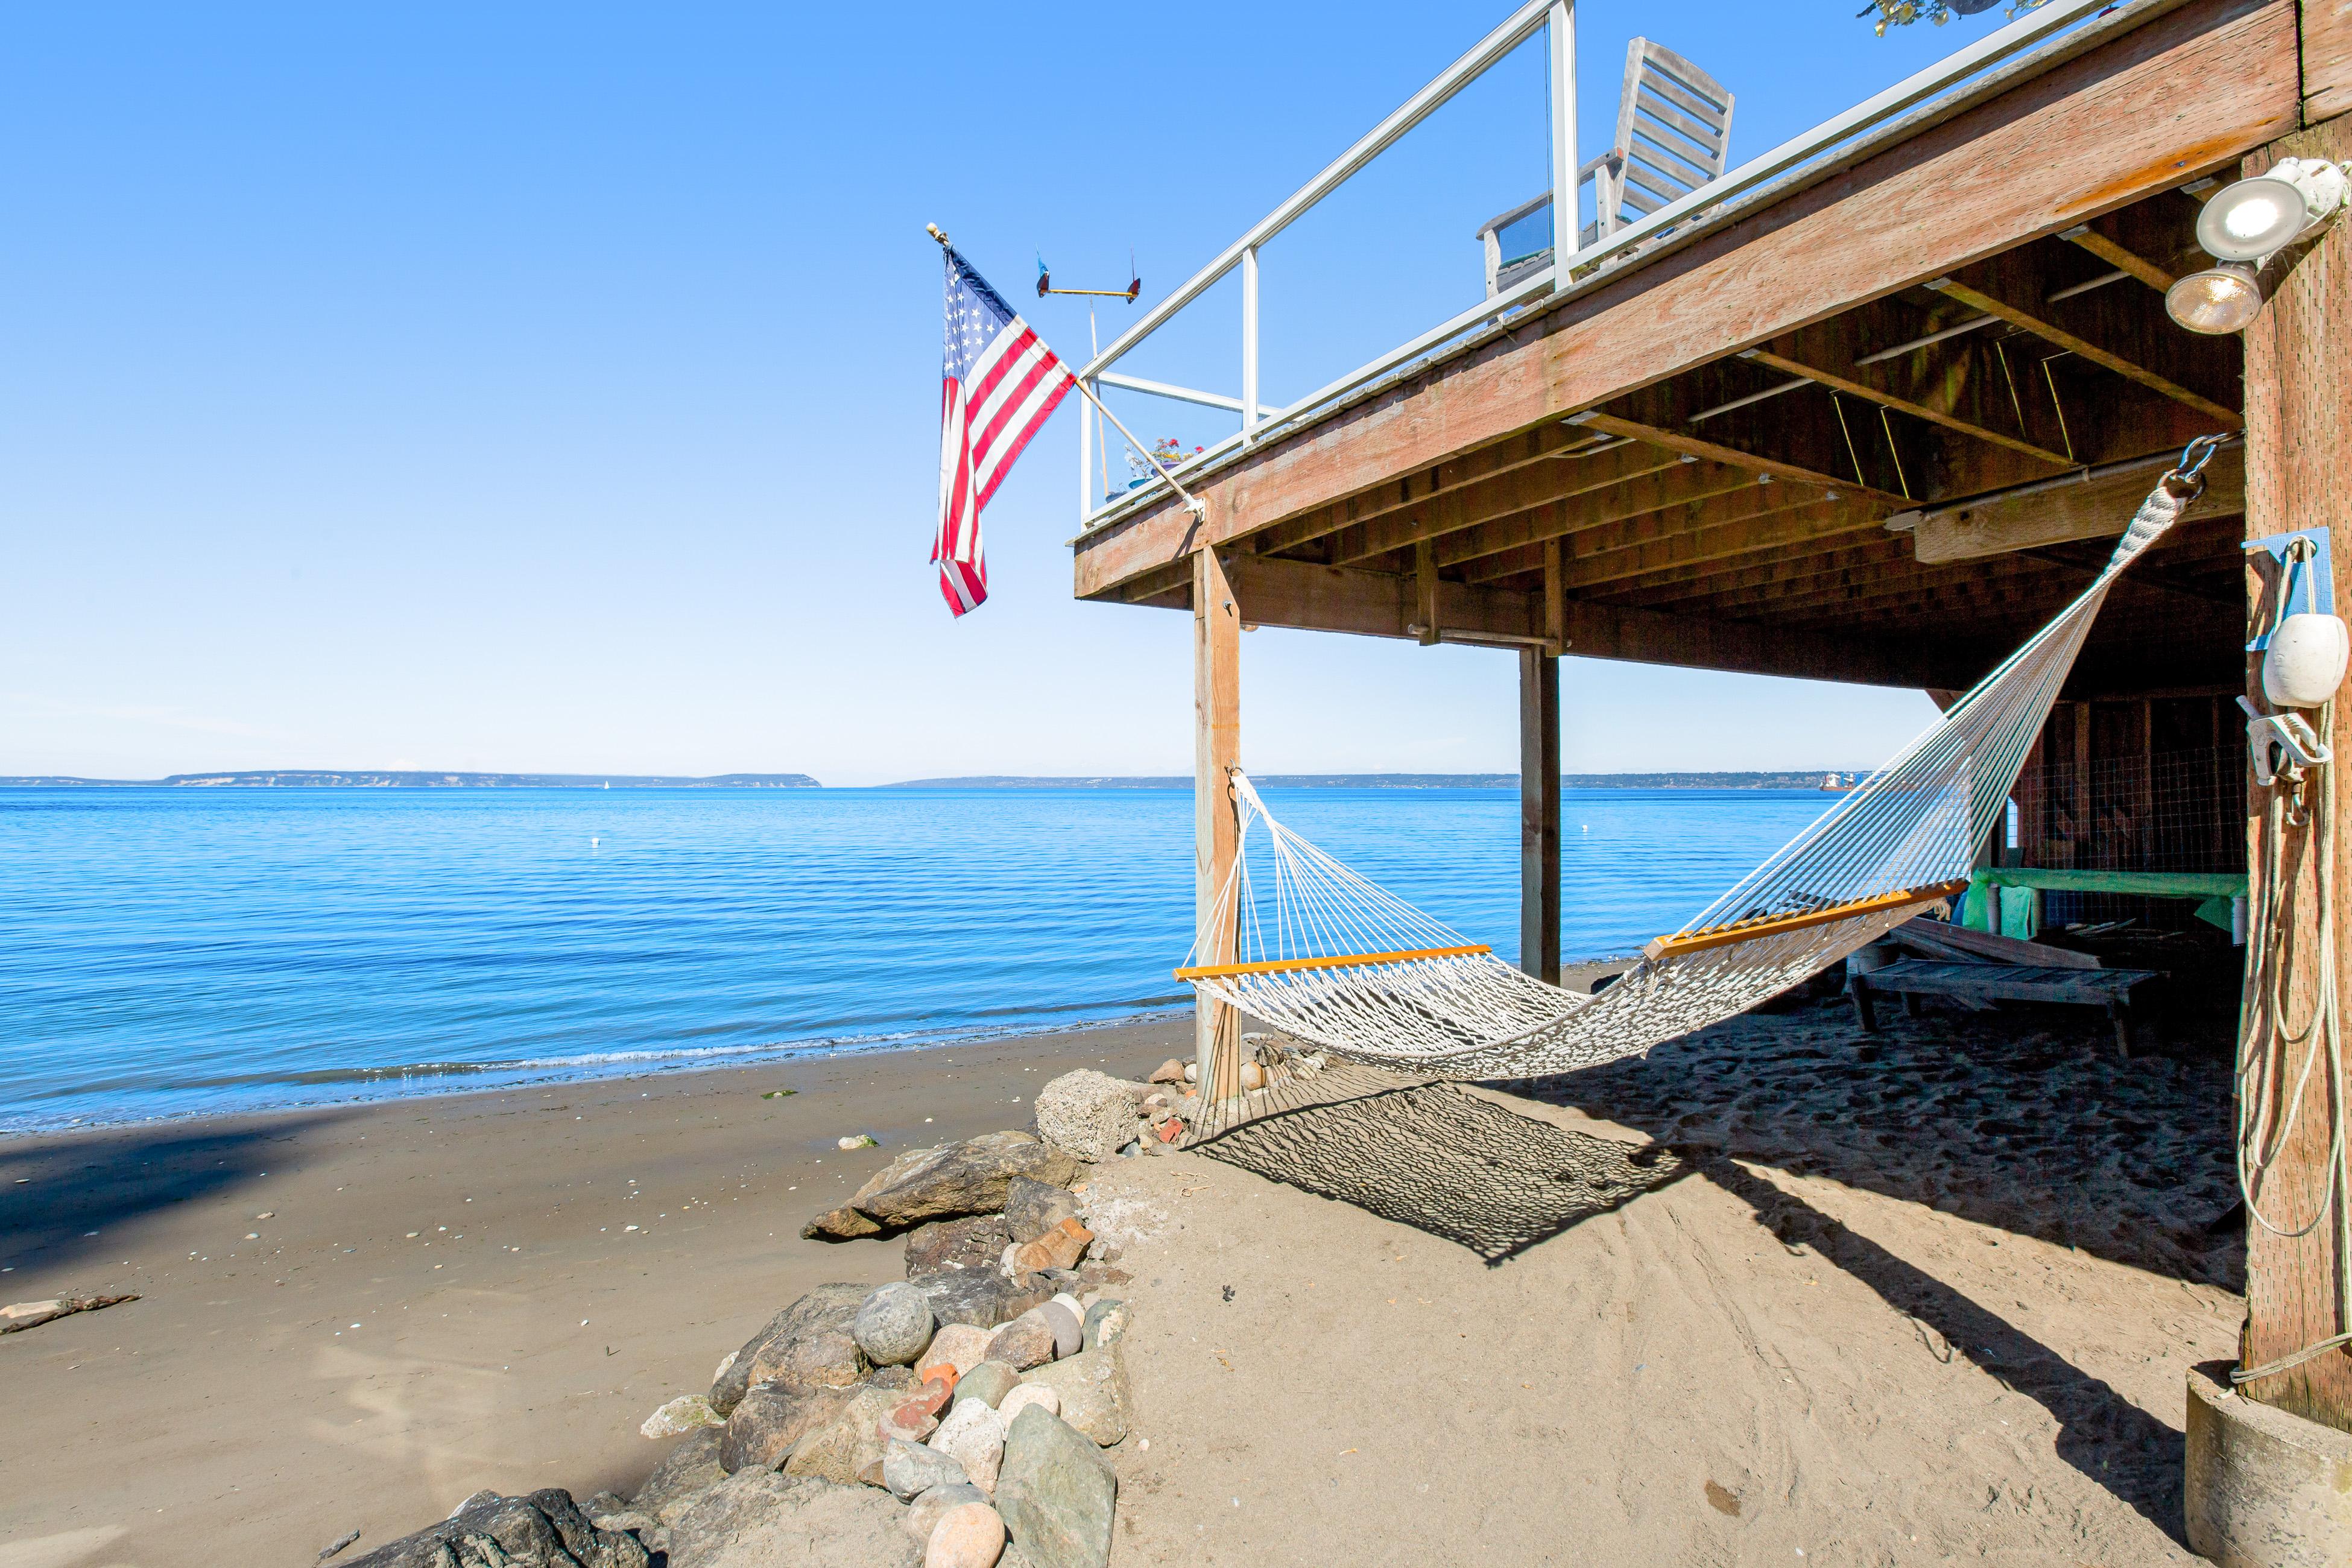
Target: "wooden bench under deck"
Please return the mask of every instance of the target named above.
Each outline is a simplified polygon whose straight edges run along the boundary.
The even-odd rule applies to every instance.
[[[2137,986],[2162,976],[2158,971],[2014,966],[1985,963],[1947,963],[1905,960],[1869,972],[1850,974],[1847,988],[1864,1032],[1877,1031],[1874,1005],[1874,993],[1900,994],[1908,1013],[1916,1016],[1920,994],[1940,994],[1975,1002],[2014,1001],[2102,1006],[2115,1022],[2119,1056],[2127,1060],[2130,1055],[2131,994]]]

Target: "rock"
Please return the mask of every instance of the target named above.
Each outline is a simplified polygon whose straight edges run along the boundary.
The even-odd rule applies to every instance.
[[[1076,1354],[1083,1347],[1081,1318],[1058,1298],[1047,1302],[1036,1310],[1045,1320],[1054,1336],[1055,1346],[1054,1354],[1056,1359]]]
[[[864,1386],[891,1390],[904,1398],[919,1392],[921,1381],[911,1368],[900,1365],[877,1367],[862,1381]]]
[[[1094,1351],[1104,1345],[1116,1343],[1124,1339],[1131,1322],[1132,1311],[1125,1301],[1104,1297],[1088,1307],[1082,1321],[1082,1343],[1084,1351]]]
[[[951,1366],[960,1378],[984,1360],[991,1328],[955,1321],[938,1330],[930,1345],[915,1364],[918,1376],[925,1376],[941,1365]]]
[[[1088,1245],[1094,1240],[1094,1233],[1074,1217],[1062,1219],[1055,1227],[1015,1249],[1014,1267],[1024,1272],[1074,1268],[1083,1258]]]
[[[1024,1384],[1017,1386],[1005,1394],[997,1407],[1000,1415],[1009,1424],[1022,1409],[1034,1404],[1045,1408],[1049,1415],[1059,1415],[1060,1405],[1058,1394],[1050,1386],[1041,1384]]]
[[[948,1510],[966,1503],[988,1501],[987,1495],[962,1479],[961,1467],[941,1456],[942,1462],[953,1468],[958,1478],[953,1483],[936,1486],[914,1499],[903,1522],[905,1530],[917,1542],[927,1545],[932,1530]]]
[[[955,1268],[985,1268],[994,1262],[1013,1238],[1004,1217],[988,1214],[961,1219],[928,1222],[909,1233],[906,1244],[906,1274],[909,1278]],[[1015,1176],[1014,1184],[1029,1179]]]
[[[652,1560],[643,1544],[624,1531],[602,1530],[591,1523],[566,1491],[550,1489],[516,1498],[483,1491],[469,1497],[451,1517],[353,1560],[347,1568],[441,1568],[446,1564],[502,1563],[516,1568],[645,1568]]]
[[[855,1396],[853,1389],[820,1388],[798,1391],[777,1383],[752,1388],[729,1415],[717,1453],[719,1467],[730,1475],[745,1469],[772,1469],[782,1466],[806,1434],[838,1418]]]
[[[628,1500],[633,1510],[667,1521],[667,1510],[725,1479],[727,1473],[719,1462],[721,1434],[718,1429],[705,1429],[692,1434],[671,1449]]]
[[[1070,1189],[1022,1177],[1009,1182],[1004,1220],[1011,1240],[1019,1244],[1032,1241],[1058,1226],[1065,1219],[1077,1217],[1080,1212],[1079,1199]]]
[[[779,1380],[795,1388],[848,1385],[856,1383],[867,1369],[851,1331],[856,1312],[874,1288],[867,1284],[835,1283],[817,1286],[780,1312],[745,1344],[712,1387],[709,1403],[718,1415],[729,1415],[751,1385]]]
[[[1003,1362],[982,1360],[959,1383],[955,1404],[967,1399],[975,1399],[992,1407],[998,1406],[1005,1394],[1020,1383],[1019,1370]]]
[[[1054,1328],[1040,1308],[1032,1310],[999,1330],[988,1343],[987,1360],[1005,1363],[1021,1372],[1053,1360],[1056,1350]]]
[[[1038,1568],[1108,1568],[1118,1482],[1108,1464],[1087,1437],[1038,1406],[1021,1411],[1008,1434],[1002,1479],[996,1493],[996,1505],[1025,1557]]]
[[[1020,1174],[1054,1184],[1066,1184],[1076,1175],[1077,1164],[1069,1153],[1023,1132],[1006,1131],[988,1134],[940,1148],[911,1152],[891,1162],[853,1196],[848,1206],[886,1229],[909,1226],[929,1221],[1003,1211],[1010,1179]]]
[[[935,1321],[929,1297],[919,1289],[905,1282],[884,1285],[864,1300],[853,1321],[852,1334],[858,1347],[875,1365],[903,1365],[915,1362],[931,1341]]]
[[[975,1399],[958,1403],[929,1443],[930,1447],[960,1462],[969,1480],[985,1492],[994,1492],[1006,1430],[1003,1421],[994,1409]]]
[[[1055,1078],[1042,1088],[1034,1100],[1037,1127],[1047,1142],[1082,1160],[1098,1163],[1133,1137],[1132,1126],[1139,1088],[1091,1069],[1081,1069]]]
[[[885,1226],[852,1207],[845,1205],[817,1215],[803,1225],[800,1234],[803,1239],[844,1240],[879,1235]]]
[[[881,1490],[759,1471],[740,1474],[702,1494],[671,1528],[668,1568],[913,1568],[920,1563],[920,1547],[900,1529],[900,1507]]]
[[[1059,1397],[1059,1418],[1105,1447],[1117,1444],[1127,1435],[1133,1398],[1121,1352],[1115,1343],[1045,1365],[1024,1374],[1022,1384],[1051,1386]]]
[[[831,1421],[810,1429],[793,1447],[782,1468],[789,1477],[810,1477],[844,1485],[858,1484],[861,1470],[882,1460],[887,1447],[878,1429],[882,1418],[900,1401],[895,1390],[861,1388]]]
[[[937,1487],[968,1483],[968,1477],[961,1463],[950,1455],[916,1441],[892,1441],[887,1445],[882,1471],[884,1487],[902,1500],[911,1502],[916,1497]]]
[[[1133,1276],[1126,1271],[1099,1261],[1088,1261],[1077,1271],[1080,1290],[1097,1290],[1108,1287],[1125,1286],[1131,1283]]]
[[[936,1418],[952,1404],[953,1373],[951,1368],[941,1368],[938,1377],[927,1380],[907,1396],[902,1408],[910,1407],[919,1409],[923,1415]]]
[[[908,1401],[895,1405],[879,1419],[876,1430],[886,1446],[894,1440],[919,1444],[937,1429],[939,1423],[936,1417],[919,1402]]]
[[[1189,1083],[1196,1083],[1198,1079],[1198,1062],[1184,1063],[1182,1073],[1182,1081]]]
[[[992,1507],[984,1502],[967,1502],[947,1510],[937,1521],[925,1550],[922,1568],[994,1568],[1006,1544],[1006,1525]]]
[[[1184,1122],[1174,1115],[1171,1115],[1154,1129],[1155,1135],[1163,1146],[1174,1144],[1181,1136],[1184,1130]]]
[[[1256,1062],[1244,1062],[1240,1068],[1240,1085],[1245,1090],[1254,1090],[1265,1088],[1266,1079],[1265,1069]]]
[[[1033,1308],[1052,1293],[1024,1283],[1008,1280],[992,1269],[961,1269],[919,1277],[909,1281],[929,1295],[935,1317],[941,1324],[967,1324],[990,1330]]]
[[[739,1350],[729,1352],[715,1368],[711,1377],[712,1384],[716,1384],[725,1377],[742,1354]]]
[[[1178,1058],[1170,1058],[1150,1075],[1149,1081],[1154,1084],[1175,1084],[1186,1081],[1187,1078],[1186,1068],[1188,1064]]]
[[[724,1425],[725,1418],[713,1412],[707,1395],[691,1394],[679,1396],[662,1405],[640,1425],[640,1435],[649,1439],[660,1439],[680,1436],[699,1428]]]

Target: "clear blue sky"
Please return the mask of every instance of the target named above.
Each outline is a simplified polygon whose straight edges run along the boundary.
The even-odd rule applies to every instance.
[[[1132,246],[1151,300],[1191,272],[1504,15],[1506,5],[1199,4],[1151,14],[1103,6],[436,5],[46,6],[13,13],[0,140],[0,770],[130,776],[234,766],[394,766],[631,772],[805,771],[849,784],[954,773],[1188,772],[1190,705],[1186,617],[1071,601],[1075,400],[1040,437],[985,518],[994,598],[961,623],[945,615],[925,559],[935,505],[940,264],[921,225],[936,220],[1016,299],[1043,251],[1066,282],[1123,282]],[[1266,252],[1266,395],[1291,397],[1477,297],[1477,223],[1544,183],[1541,58],[1531,48],[1380,162],[1370,179]],[[1261,770],[1515,768],[1513,663],[1506,654],[1266,631],[1244,642],[1244,759]],[[1738,92],[1734,161],[1775,143],[1999,24],[2000,14],[1875,38],[1852,1],[1668,6],[1584,0],[1580,34],[1586,144],[1605,142],[1627,37],[1643,29],[1718,73]],[[1931,716],[1922,696],[1570,660],[1563,676],[1570,770],[1862,765],[1882,759]],[[1219,291],[1132,370],[1237,391],[1237,304]],[[1083,358],[1085,306],[1055,300],[1030,312],[1050,342]],[[1155,405],[1144,433],[1204,440],[1218,427]]]

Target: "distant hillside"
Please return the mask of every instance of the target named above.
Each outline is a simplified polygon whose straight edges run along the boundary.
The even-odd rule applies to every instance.
[[[704,777],[650,775],[476,773],[467,772],[278,770],[179,774],[153,780],[119,780],[42,775],[0,776],[0,787],[241,787],[514,788],[815,788],[819,782],[807,774],[738,773]]]
[[[1762,772],[1563,774],[1562,786],[1572,789],[1818,789],[1831,770],[1795,772]],[[1375,773],[1371,774],[1252,775],[1255,784],[1268,788],[1516,789],[1520,782],[1517,773]],[[1048,777],[984,775],[910,781],[879,787],[894,789],[1190,789],[1190,776],[1090,776]]]

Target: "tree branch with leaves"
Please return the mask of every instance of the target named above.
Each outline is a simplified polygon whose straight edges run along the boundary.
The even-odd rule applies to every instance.
[[[1875,33],[1883,37],[1890,27],[1907,26],[1925,19],[1940,27],[1957,16],[1973,16],[2002,4],[2004,0],[1875,0],[1857,14],[1858,17],[1876,16]],[[2007,0],[2007,16],[2011,20],[2043,5],[2047,0]]]

